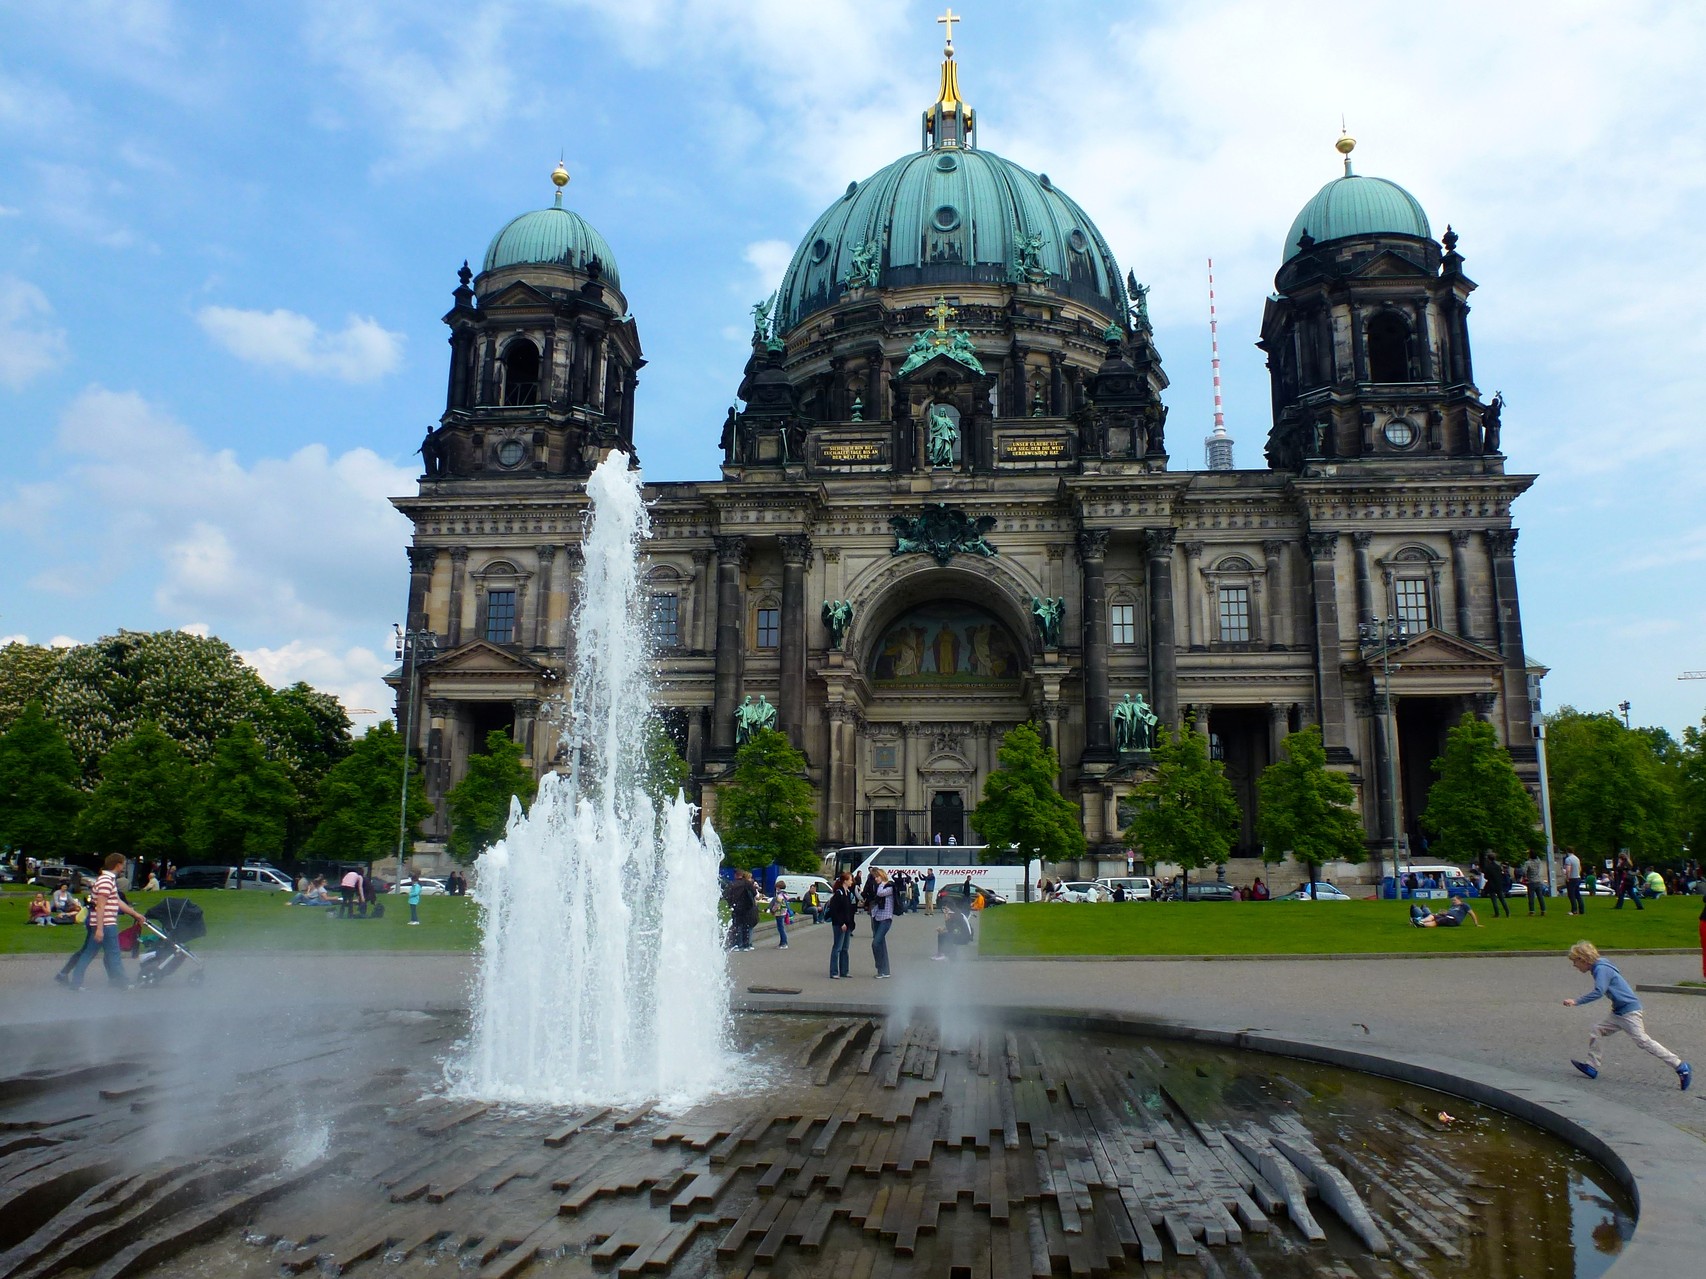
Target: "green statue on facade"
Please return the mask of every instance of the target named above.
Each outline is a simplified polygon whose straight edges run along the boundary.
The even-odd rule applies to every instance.
[[[1030,605],[1042,643],[1049,648],[1059,648],[1066,603],[1065,598],[1031,597]]]
[[[856,245],[851,252],[851,265],[844,283],[851,288],[875,286],[879,283],[881,243],[874,240]]]
[[[754,331],[753,336],[755,341],[764,338],[768,334],[770,315],[776,299],[772,297],[761,300],[751,308],[754,321]]]
[[[1121,702],[1112,709],[1111,718],[1116,751],[1124,752],[1147,751],[1152,749],[1158,718],[1140,694],[1127,693]]]
[[[854,610],[852,602],[848,600],[824,600],[822,614],[823,621],[830,634],[831,647],[838,650],[842,648],[846,632],[852,620]]]
[[[761,730],[775,730],[777,723],[777,708],[768,702],[764,694],[760,694],[757,703],[753,702],[751,695],[747,695],[735,712],[737,745],[745,745]]]
[[[928,428],[927,459],[932,466],[952,467],[955,463],[955,453],[959,444],[960,432],[952,414],[947,406],[935,403],[929,411]]]

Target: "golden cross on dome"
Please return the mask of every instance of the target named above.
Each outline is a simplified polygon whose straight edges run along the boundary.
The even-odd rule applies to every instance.
[[[945,25],[947,33],[946,40],[946,52],[948,56],[952,56],[952,27],[954,23],[964,21],[963,17],[954,15],[950,6],[946,10],[945,14],[936,19],[939,24]]]
[[[936,333],[941,334],[947,334],[947,321],[957,316],[957,309],[947,304],[944,298],[938,296],[935,306],[927,310],[926,314],[936,319]]]

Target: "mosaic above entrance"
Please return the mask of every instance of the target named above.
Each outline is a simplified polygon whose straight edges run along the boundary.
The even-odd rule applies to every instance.
[[[974,606],[952,602],[934,602],[907,613],[890,626],[877,647],[870,677],[882,683],[941,684],[1018,680],[1022,672],[1021,651],[1008,630],[989,613]]]

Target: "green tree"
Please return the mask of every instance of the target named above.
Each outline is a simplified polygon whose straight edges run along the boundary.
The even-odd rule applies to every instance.
[[[102,757],[146,719],[154,722],[198,764],[212,759],[216,744],[241,722],[256,722],[270,691],[262,678],[222,641],[178,631],[123,632],[64,651],[47,682],[43,696],[44,710],[64,731],[85,779],[93,783]]]
[[[1677,824],[1682,840],[1694,858],[1699,858],[1706,849],[1706,716],[1700,725],[1687,727],[1683,733],[1681,758],[1678,765],[1676,782]]]
[[[716,822],[725,850],[725,858],[731,865],[751,869],[776,863],[789,872],[809,874],[822,866],[816,845],[816,817],[812,788],[805,775],[806,761],[782,733],[768,729],[758,731],[736,754],[733,775],[717,792]]]
[[[647,722],[643,747],[644,789],[660,814],[682,792],[691,797],[691,772],[662,720],[653,715]]]
[[[1361,864],[1367,857],[1362,825],[1354,806],[1356,797],[1353,787],[1343,776],[1328,769],[1320,727],[1311,725],[1286,737],[1282,743],[1283,758],[1266,767],[1258,780],[1258,827],[1264,864],[1278,864],[1288,853],[1307,867],[1311,895],[1322,865],[1330,860]]]
[[[369,729],[345,758],[329,769],[317,787],[317,806],[323,814],[304,846],[304,855],[328,860],[370,862],[390,856],[397,851],[402,798],[403,743],[392,722],[387,720]],[[418,825],[433,813],[417,761],[409,759],[407,843],[418,837]]]
[[[1152,754],[1154,773],[1131,792],[1137,812],[1124,833],[1125,844],[1141,850],[1151,867],[1160,862],[1176,863],[1185,871],[1186,886],[1190,870],[1227,861],[1241,823],[1241,814],[1221,764],[1209,758],[1207,737],[1188,728],[1176,733],[1161,725]]]
[[[0,846],[19,850],[40,860],[61,857],[75,848],[74,824],[86,797],[77,785],[79,772],[72,752],[60,729],[47,718],[39,702],[30,701],[0,740]]]
[[[1059,767],[1058,757],[1031,724],[1019,724],[1005,735],[998,754],[998,766],[986,779],[979,804],[970,817],[970,825],[985,839],[984,861],[1005,861],[1015,846],[1024,860],[1038,859],[1047,862],[1063,862],[1082,858],[1086,845],[1078,808],[1056,790]]]
[[[184,860],[186,815],[191,806],[195,773],[180,748],[151,721],[146,720],[100,760],[101,779],[78,820],[78,836],[86,848],[106,852],[116,851],[138,860],[168,859],[179,862]]]
[[[247,860],[280,856],[285,848],[288,822],[298,800],[284,765],[269,757],[252,724],[241,722],[215,744],[212,758],[198,768],[186,840],[193,855],[203,860],[236,865]]]
[[[29,702],[42,700],[46,686],[58,664],[63,650],[13,641],[0,647],[0,732],[4,731],[15,722]]]
[[[1444,753],[1433,764],[1437,776],[1420,819],[1433,838],[1430,850],[1446,860],[1477,860],[1490,851],[1499,861],[1514,862],[1538,846],[1538,809],[1516,773],[1509,752],[1499,745],[1495,728],[1468,714],[1448,732]]]
[[[512,797],[520,800],[524,809],[531,805],[538,784],[530,768],[523,763],[523,750],[505,730],[493,730],[487,735],[485,752],[470,757],[465,777],[445,794],[451,822],[448,852],[459,861],[469,862],[503,836],[508,822]]]
[[[1587,714],[1566,706],[1546,720],[1550,793],[1556,843],[1575,849],[1586,864],[1612,857],[1626,847],[1636,859],[1672,859],[1679,849],[1676,798],[1664,765],[1656,755],[1651,737],[1627,728],[1611,713]]]
[[[280,690],[266,689],[256,713],[256,728],[271,758],[285,766],[299,800],[288,825],[286,851],[293,855],[302,848],[325,811],[320,802],[320,784],[332,768],[351,753],[350,719],[338,699],[300,682]]]

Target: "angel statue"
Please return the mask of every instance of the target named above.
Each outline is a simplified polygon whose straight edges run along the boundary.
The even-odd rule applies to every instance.
[[[764,338],[768,332],[770,316],[775,303],[775,295],[757,302],[751,309],[754,320],[754,331],[753,335],[755,340]]]
[[[831,648],[840,649],[853,617],[853,603],[849,600],[824,600],[822,611],[823,622],[830,633]]]
[[[1031,597],[1031,609],[1044,647],[1059,648],[1061,631],[1066,602],[1065,598]]]

